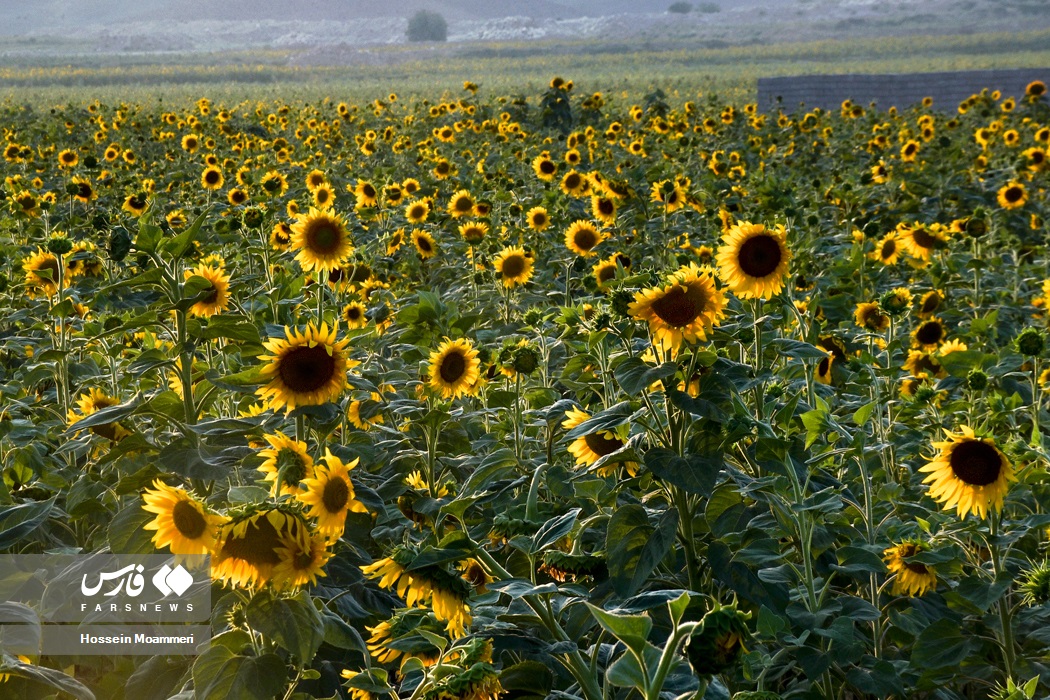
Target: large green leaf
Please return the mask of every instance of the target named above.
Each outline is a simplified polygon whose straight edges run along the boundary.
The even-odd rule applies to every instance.
[[[691,454],[680,456],[669,450],[658,448],[647,452],[644,459],[645,464],[656,477],[680,488],[687,492],[706,496],[710,496],[718,475],[724,464],[721,453],[706,455]]]
[[[57,495],[48,500],[21,504],[0,510],[0,550],[11,548],[42,525],[48,518],[55,505]]]
[[[298,657],[303,664],[308,664],[313,658],[324,639],[325,634],[324,623],[319,613],[312,603],[309,595],[302,591],[293,598],[278,597],[266,591],[261,591],[255,595],[245,611],[246,617],[250,626],[275,642],[288,652]]]
[[[256,657],[237,655],[223,646],[213,646],[197,658],[193,666],[194,696],[196,700],[271,700],[285,689],[286,675],[285,662],[277,654],[266,654]]]
[[[638,591],[658,564],[670,550],[673,543],[678,522],[678,513],[676,509],[667,510],[660,518],[656,527],[651,525],[644,507],[634,504],[620,506],[613,514],[608,524],[606,546],[609,573],[614,589],[620,596],[627,597]]]

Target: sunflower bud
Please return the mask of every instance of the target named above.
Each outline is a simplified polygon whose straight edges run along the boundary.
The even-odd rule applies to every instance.
[[[736,602],[728,606],[715,605],[703,618],[700,625],[691,635],[685,649],[689,662],[698,676],[712,676],[728,669],[736,664],[742,653],[746,651],[745,642],[750,641],[750,633],[746,624],[750,617],[750,613],[744,613],[736,609]]]
[[[1031,356],[1037,356],[1041,355],[1045,348],[1045,337],[1043,333],[1037,329],[1033,328],[1026,328],[1016,339],[1016,345],[1018,350],[1022,355]]]
[[[1023,594],[1022,602],[1029,606],[1042,605],[1050,601],[1050,562],[1044,561],[1043,563],[1030,569],[1023,574],[1023,579],[1018,586]]]
[[[970,389],[977,391],[983,391],[988,385],[988,377],[986,373],[979,369],[974,369],[969,372],[967,376],[967,384]]]
[[[633,297],[629,292],[622,290],[617,290],[611,294],[610,299],[612,312],[621,318],[630,318],[629,307],[633,301]]]
[[[528,375],[535,371],[538,367],[540,358],[538,351],[530,345],[517,347],[513,352],[511,360],[511,364],[514,370],[524,375]]]
[[[250,228],[256,228],[260,227],[263,221],[263,211],[256,207],[249,207],[244,214],[244,223]]]
[[[70,252],[72,249],[72,243],[66,236],[54,236],[47,241],[47,250],[56,255],[63,255]]]
[[[66,184],[65,189],[66,194],[70,196],[74,196],[78,194],[80,190],[80,188],[78,184],[74,182],[70,182]]]

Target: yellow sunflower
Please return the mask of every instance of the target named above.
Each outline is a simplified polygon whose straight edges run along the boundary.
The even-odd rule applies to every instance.
[[[595,254],[594,248],[606,239],[606,234],[598,230],[594,224],[585,220],[577,220],[565,231],[565,244],[568,249],[580,256],[587,257]]]
[[[229,278],[221,267],[202,264],[192,269],[184,272],[184,277],[188,279],[193,276],[199,276],[211,283],[211,290],[205,298],[193,304],[189,309],[190,316],[209,317],[220,313],[229,307]]]
[[[67,416],[67,422],[71,425],[84,418],[106,408],[120,404],[120,400],[96,388],[90,388],[77,399],[76,406],[69,410]],[[91,426],[88,430],[95,434],[115,442],[119,441],[131,434],[129,430],[119,423],[107,423]]]
[[[892,231],[887,234],[875,244],[875,250],[870,254],[870,258],[889,266],[895,265],[899,258],[900,248],[896,231]]]
[[[224,523],[219,530],[216,544],[211,560],[211,577],[235,587],[255,589],[265,585],[270,579],[275,569],[282,561],[281,549],[289,549],[292,543],[296,543],[300,549],[307,549],[310,535],[307,524],[300,515],[275,508],[253,513]]]
[[[437,254],[437,245],[433,237],[430,233],[417,228],[411,235],[412,241],[420,257],[425,260],[432,258]]]
[[[258,456],[266,459],[257,469],[265,474],[265,481],[272,482],[271,496],[285,495],[294,496],[304,492],[300,485],[303,480],[314,476],[314,463],[307,451],[307,444],[290,437],[281,432],[263,435],[269,447],[258,452]]]
[[[883,557],[890,573],[896,576],[893,589],[894,595],[920,596],[928,591],[937,589],[937,578],[933,568],[919,562],[910,562],[906,560],[928,549],[926,545],[916,540],[906,540],[900,544],[884,549]]]
[[[606,430],[592,433],[576,438],[569,446],[568,450],[574,457],[576,466],[590,467],[602,458],[623,448],[625,443],[615,432]],[[560,426],[566,430],[572,430],[592,417],[588,412],[577,408],[571,408]],[[618,464],[611,464],[607,463],[598,469],[597,473],[603,477],[613,475]],[[638,463],[624,462],[624,466],[632,476],[636,474]]]
[[[949,440],[941,442],[934,442],[933,447],[939,450],[938,454],[918,471],[929,474],[922,482],[931,484],[929,495],[941,504],[945,510],[955,507],[960,518],[964,518],[971,512],[983,519],[987,518],[989,509],[1000,511],[1010,482],[1016,480],[1013,467],[991,438],[978,438],[971,427],[962,425],[958,435],[945,430]]]
[[[835,357],[830,351],[827,356],[820,360],[815,371],[815,379],[822,384],[829,385],[832,383],[832,368]]]
[[[202,555],[211,553],[215,548],[218,529],[228,520],[223,516],[208,512],[204,505],[183,489],[169,486],[158,478],[153,483],[153,488],[145,491],[142,496],[144,501],[143,510],[155,514],[154,519],[143,526],[143,530],[155,530],[152,541],[157,550],[166,547],[175,555]]]
[[[549,153],[545,152],[532,160],[532,167],[537,177],[544,181],[552,181],[557,172],[557,166],[550,157]]]
[[[855,310],[855,322],[860,327],[872,331],[880,332],[886,330],[889,326],[890,320],[889,316],[884,313],[877,302],[863,302],[858,304]]]
[[[929,351],[937,348],[945,339],[947,331],[943,323],[939,318],[933,317],[923,322],[915,328],[912,334],[912,345]]]
[[[536,231],[542,231],[549,227],[550,223],[550,218],[546,209],[541,206],[531,207],[526,214],[526,220],[529,227]]]
[[[307,214],[297,216],[297,223],[292,226],[292,248],[297,251],[296,259],[305,272],[319,271],[328,272],[340,266],[353,251],[350,235],[341,216],[326,210],[319,210],[311,206]]]
[[[477,351],[469,340],[463,339],[452,340],[447,338],[430,356],[429,361],[430,387],[435,391],[441,393],[443,399],[453,399],[463,395],[474,395],[474,387],[480,375],[480,363]]]
[[[352,301],[345,306],[342,311],[342,319],[347,322],[348,327],[352,329],[362,328],[367,324],[366,309],[362,303],[356,301]]]
[[[363,180],[359,180],[356,187],[352,190],[356,197],[356,208],[360,209],[363,208],[374,207],[378,202],[379,193],[375,186],[370,182]]]
[[[768,230],[764,224],[754,224],[744,221],[735,225],[723,235],[724,244],[718,248],[717,260],[720,276],[734,294],[742,298],[760,298],[769,299],[781,290],[791,256],[786,244],[786,232],[782,225]]]
[[[676,349],[684,342],[697,342],[705,340],[712,329],[724,316],[726,302],[724,293],[717,288],[712,273],[691,263],[674,274],[666,286],[646,289],[637,293],[628,309],[633,318],[648,322],[654,345],[662,349]]]
[[[1016,182],[1009,182],[1000,189],[997,194],[997,200],[1000,206],[1006,209],[1015,209],[1024,206],[1027,201],[1027,191],[1023,184]]]
[[[360,412],[365,403],[360,400],[354,400],[349,403],[347,410],[347,418],[353,426],[361,430],[370,430],[374,424],[384,424],[384,418],[381,413],[377,413],[369,417],[363,417]],[[377,403],[382,401],[381,394],[371,391],[370,396],[371,401]]]
[[[58,258],[52,253],[39,247],[36,252],[23,259],[22,268],[25,273],[25,281],[29,298],[36,298],[40,291],[46,296],[51,296],[57,293],[61,270]]]
[[[315,468],[316,477],[302,480],[306,489],[295,497],[298,501],[309,507],[306,516],[316,520],[318,532],[332,540],[338,539],[343,533],[347,512],[367,513],[365,506],[355,498],[355,491],[349,477],[349,471],[358,465],[358,458],[346,465],[327,449],[322,464]]]
[[[315,206],[319,209],[326,209],[331,208],[335,201],[335,191],[330,185],[324,183],[314,189],[312,193]]]
[[[598,289],[604,292],[609,290],[608,283],[615,278],[618,270],[621,266],[625,270],[630,268],[630,259],[625,255],[621,253],[616,253],[599,262],[592,268],[592,272],[596,280]]]
[[[217,167],[213,166],[209,166],[202,172],[200,181],[203,189],[214,191],[220,189],[224,183],[224,177],[222,171]]]
[[[255,392],[275,411],[284,408],[287,413],[298,406],[321,405],[334,399],[343,391],[347,382],[346,370],[358,363],[347,358],[347,339],[336,341],[336,326],[329,330],[325,322],[319,329],[311,322],[303,333],[286,327],[286,338],[271,338],[264,342],[264,347],[272,354],[259,356],[266,364],[259,372],[268,383]]]
[[[899,242],[906,251],[914,258],[929,262],[933,250],[944,247],[945,241],[939,228],[916,222],[910,226],[903,224],[898,226]]]
[[[574,197],[584,197],[589,193],[590,183],[589,179],[584,175],[575,170],[569,170],[563,177],[560,184],[561,191],[567,195]]]
[[[527,283],[533,274],[533,260],[530,254],[520,246],[508,246],[499,251],[493,263],[496,271],[504,286],[508,288]]]
[[[472,245],[476,245],[482,241],[489,230],[488,225],[483,222],[476,221],[466,223],[459,226],[458,230],[460,234],[466,242]]]
[[[318,533],[308,539],[286,538],[276,550],[279,560],[272,570],[271,583],[278,590],[293,590],[316,584],[318,576],[326,576],[323,568],[334,553],[328,550],[328,541]]]
[[[408,221],[414,224],[419,224],[425,222],[430,212],[430,205],[428,199],[422,199],[409,203],[405,208],[405,215]]]
[[[941,306],[945,300],[944,294],[937,290],[931,290],[923,295],[919,302],[918,312],[920,317],[925,318],[932,316]]]
[[[449,201],[448,208],[448,212],[452,217],[457,218],[467,216],[473,213],[475,203],[470,193],[466,189],[461,189],[453,194]]]

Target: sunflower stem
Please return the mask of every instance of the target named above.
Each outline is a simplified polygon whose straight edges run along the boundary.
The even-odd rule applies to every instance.
[[[763,354],[763,343],[761,318],[763,307],[763,300],[760,298],[755,300],[753,306],[754,328],[754,341],[755,345],[754,358],[756,379],[761,375],[764,367]],[[764,407],[764,386],[761,381],[757,381],[755,387],[756,415],[759,421],[763,421]]]
[[[1012,625],[1012,613],[1009,602],[1009,590],[1007,590],[998,601],[997,605],[1001,627],[1001,645],[1004,657],[1005,676],[1008,680],[1014,678],[1014,669],[1016,664],[1015,649]],[[990,530],[989,548],[991,555],[991,562],[994,576],[997,581],[1004,570],[1002,554],[998,539],[1003,513],[993,513],[989,516]]]

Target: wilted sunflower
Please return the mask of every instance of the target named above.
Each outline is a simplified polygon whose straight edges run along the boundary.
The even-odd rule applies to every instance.
[[[453,399],[463,395],[472,395],[480,372],[480,363],[478,353],[469,340],[463,339],[452,340],[447,338],[430,356],[429,361],[430,386],[433,390],[441,393],[443,399]]]
[[[339,267],[354,250],[351,239],[342,217],[327,210],[319,210],[311,206],[307,214],[297,216],[297,223],[292,226],[292,248],[297,251],[296,259],[305,272],[318,271],[328,272]]]
[[[319,329],[311,322],[303,333],[285,327],[286,338],[271,338],[264,342],[264,346],[271,354],[258,357],[266,363],[259,372],[269,383],[255,392],[275,411],[284,408],[287,413],[299,406],[320,405],[331,401],[343,391],[347,383],[346,370],[357,363],[348,359],[346,349],[347,339],[336,341],[336,328],[329,329],[325,322]]]
[[[208,512],[205,506],[183,489],[169,486],[158,478],[153,483],[153,488],[145,491],[142,496],[144,501],[143,510],[155,514],[154,519],[143,526],[143,530],[156,530],[151,540],[157,549],[168,547],[171,553],[178,555],[207,555],[215,549],[218,530],[226,521],[226,517]]]
[[[224,179],[222,171],[217,167],[213,166],[209,166],[202,172],[201,179],[201,185],[203,189],[212,191],[220,189],[224,183]]]
[[[1023,184],[1016,182],[1009,182],[1000,189],[997,194],[997,200],[1000,206],[1006,209],[1015,209],[1024,206],[1027,201],[1027,191]]]
[[[345,464],[336,456],[326,449],[326,453],[322,460],[325,464],[316,466],[315,477],[302,480],[306,489],[295,497],[298,501],[309,507],[306,516],[316,520],[318,532],[332,540],[338,539],[343,534],[347,512],[367,513],[365,505],[356,499],[354,488],[349,477],[349,471],[357,466],[359,459]]]
[[[71,425],[103,409],[121,404],[119,399],[109,395],[97,388],[90,388],[77,399],[76,406],[70,409],[67,414],[67,423]],[[119,423],[107,423],[91,426],[88,430],[95,434],[115,442],[119,441],[131,434],[129,430]]]
[[[412,241],[420,257],[425,260],[434,257],[437,251],[437,245],[430,233],[420,229],[415,229],[411,235]]]
[[[271,575],[271,584],[278,590],[293,590],[316,584],[318,576],[326,576],[323,568],[334,553],[328,550],[328,541],[319,534],[314,534],[307,539],[292,537],[285,538],[276,550],[279,560],[273,568]]]
[[[769,299],[781,290],[791,256],[786,244],[786,231],[782,225],[768,230],[764,224],[754,224],[744,221],[733,226],[723,236],[723,245],[719,247],[717,254],[719,275],[733,293],[742,298],[760,298]]]
[[[190,316],[209,317],[223,312],[229,305],[229,278],[221,267],[202,264],[184,273],[186,280],[195,275],[206,279],[211,285],[211,290],[205,298],[193,304],[189,309]]]
[[[1013,466],[990,438],[977,438],[971,426],[962,425],[958,435],[946,430],[948,441],[933,442],[933,447],[939,450],[938,454],[918,471],[929,474],[922,482],[931,484],[929,495],[940,503],[945,510],[955,507],[961,519],[971,512],[983,519],[987,518],[989,509],[1000,511],[1010,482],[1016,481]]]
[[[533,273],[533,259],[521,246],[508,246],[499,251],[493,263],[496,271],[504,286],[508,288],[528,282]]]
[[[896,575],[893,590],[894,595],[920,596],[929,590],[935,590],[937,585],[937,578],[933,569],[922,563],[905,561],[929,548],[923,543],[916,540],[906,540],[900,544],[884,549],[883,557],[890,573]]]
[[[667,285],[643,290],[636,294],[628,309],[631,316],[648,323],[654,346],[664,349],[677,348],[684,342],[697,342],[705,340],[712,329],[724,316],[726,302],[724,293],[717,288],[712,272],[692,264],[683,267],[671,277]]]
[[[566,247],[571,251],[581,256],[588,257],[595,254],[593,249],[606,239],[606,234],[598,230],[593,223],[585,220],[577,220],[567,228],[564,239]]]
[[[546,208],[539,206],[529,209],[526,213],[526,220],[529,227],[536,231],[542,231],[549,227],[550,223],[550,218]]]
[[[211,560],[211,578],[238,587],[253,589],[261,587],[269,581],[275,569],[282,561],[281,549],[289,549],[294,541],[300,549],[307,549],[310,535],[307,525],[300,515],[277,508],[270,509],[240,516],[223,524],[219,530],[217,541]]]
[[[39,292],[43,292],[47,296],[51,296],[57,293],[61,270],[58,258],[52,253],[39,247],[36,252],[23,259],[22,268],[25,273],[25,282],[27,286],[27,293],[30,298],[36,298]]]
[[[258,456],[264,458],[264,462],[257,469],[265,474],[265,481],[272,482],[271,496],[285,495],[294,496],[304,492],[299,483],[314,476],[314,462],[308,453],[306,444],[280,432],[263,436],[269,447],[258,452]]]

